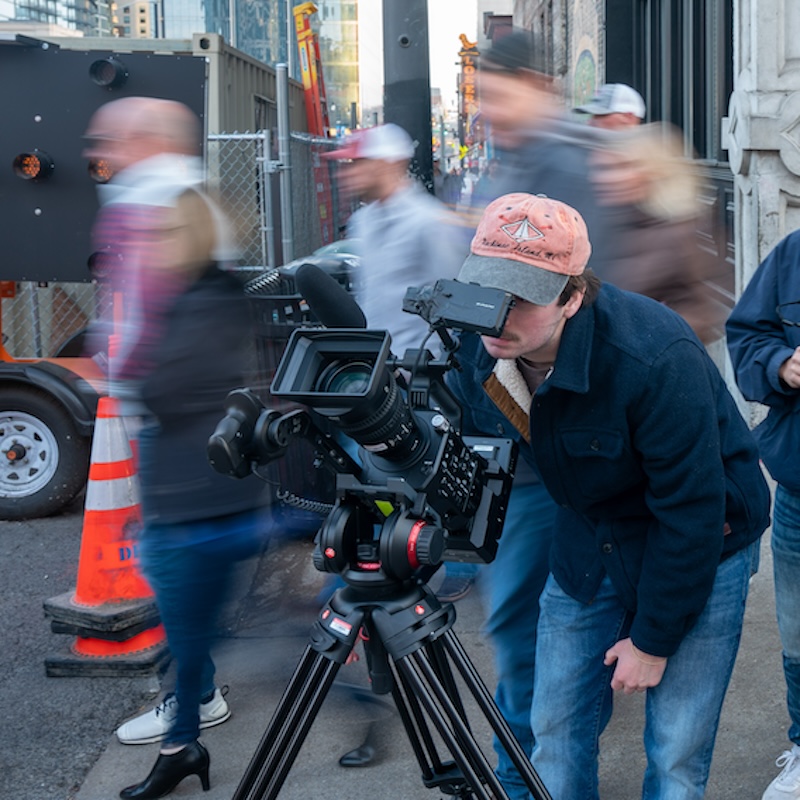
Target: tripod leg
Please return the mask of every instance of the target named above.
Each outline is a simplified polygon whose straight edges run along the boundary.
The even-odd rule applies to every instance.
[[[428,724],[415,691],[404,674],[395,668],[396,685],[393,691],[393,697],[408,737],[422,771],[422,780],[428,788],[439,788],[447,794],[458,796],[466,787],[464,776],[457,764],[452,761],[443,763],[440,758]]]
[[[313,651],[309,645],[305,651],[297,668],[248,767],[231,800],[257,800],[264,797],[275,798],[284,782],[291,766],[304,741],[320,707],[332,684],[341,665]]]
[[[519,771],[532,795],[535,800],[552,800],[551,796],[533,767],[528,757],[517,741],[510,728],[497,707],[492,697],[456,635],[451,629],[445,632],[440,641],[463,678],[480,708],[490,723],[502,746],[506,751]]]
[[[489,800],[508,797],[488,762],[475,741],[469,729],[426,656],[420,649],[397,660],[396,665],[425,707],[434,725],[445,742],[466,779],[472,793],[481,800]],[[486,792],[485,783],[489,786],[493,794]]]

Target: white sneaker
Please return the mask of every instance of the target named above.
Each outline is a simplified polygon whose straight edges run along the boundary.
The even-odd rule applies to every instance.
[[[800,746],[794,744],[791,751],[785,751],[776,761],[776,766],[781,767],[782,771],[770,784],[763,795],[761,800],[800,800]]]
[[[136,717],[121,725],[115,732],[121,744],[147,744],[162,741],[168,732],[177,712],[178,705],[175,693],[169,693],[155,708]],[[221,690],[217,688],[209,701],[199,705],[201,730],[223,723],[230,718],[231,712],[224,696],[227,692],[227,685]]]

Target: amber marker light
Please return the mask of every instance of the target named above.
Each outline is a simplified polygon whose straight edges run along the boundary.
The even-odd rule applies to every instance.
[[[125,84],[129,75],[127,67],[118,59],[112,56],[107,58],[97,60],[92,63],[89,69],[89,75],[92,81],[99,86],[106,88],[118,88]]]
[[[89,175],[94,182],[102,184],[106,183],[113,177],[114,173],[108,162],[104,159],[90,159],[88,166],[88,171]]]
[[[15,174],[23,180],[44,180],[48,178],[54,170],[54,163],[52,158],[45,152],[34,148],[31,152],[22,153],[16,156],[13,161],[13,169]]]

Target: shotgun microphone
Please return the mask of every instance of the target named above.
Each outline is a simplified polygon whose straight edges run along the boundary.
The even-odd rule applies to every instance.
[[[298,266],[295,276],[295,283],[297,290],[305,300],[316,317],[326,328],[367,328],[366,318],[361,308],[352,296],[333,278],[320,268],[309,263]]]

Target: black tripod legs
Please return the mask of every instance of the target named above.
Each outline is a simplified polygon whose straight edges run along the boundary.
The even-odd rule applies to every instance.
[[[338,672],[355,645],[360,630],[366,631],[365,647],[373,689],[380,695],[390,691],[427,787],[440,790],[460,800],[508,800],[508,796],[473,735],[455,678],[453,666],[525,781],[535,800],[552,800],[505,721],[451,628],[455,617],[451,604],[441,605],[428,590],[415,586],[401,588],[396,594],[360,601],[357,593],[339,590],[322,612],[313,630],[311,638],[232,800],[275,800]],[[442,762],[437,752],[436,740],[430,722],[454,761]]]
[[[501,745],[509,756],[522,777],[535,800],[552,800],[548,791],[533,767],[528,756],[522,748],[501,713],[459,640],[451,629],[440,640],[473,696],[479,707],[490,724]]]
[[[463,796],[473,796],[483,800],[495,798],[508,798],[485,757],[476,743],[463,716],[459,713],[426,655],[421,649],[399,660],[396,664],[399,673],[414,695],[420,700],[434,726],[444,741],[464,777],[465,785]],[[485,788],[488,784],[491,793]]]
[[[276,798],[341,665],[318,654],[308,645],[296,670],[249,765],[231,800],[257,800],[261,798]]]

